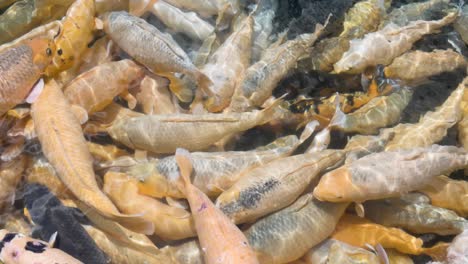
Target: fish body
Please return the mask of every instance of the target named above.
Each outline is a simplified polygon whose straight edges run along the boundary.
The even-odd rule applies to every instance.
[[[468,166],[468,154],[461,149],[451,146],[442,146],[435,145],[425,148],[415,148],[407,150],[381,152],[368,155],[351,163],[347,164],[324,175],[317,186],[314,190],[314,196],[321,200],[337,202],[350,201],[362,202],[366,200],[379,199],[397,196],[403,193],[423,188],[427,184],[435,177],[442,174],[465,168]]]
[[[32,263],[55,264],[81,264],[84,263],[80,261],[60,250],[52,247],[46,242],[28,237],[18,233],[11,233],[7,230],[3,229],[0,231],[0,235],[2,248],[0,252],[0,260],[6,264],[27,264]]]
[[[142,214],[144,219],[154,223],[155,227],[154,234],[166,240],[177,240],[195,236],[196,232],[192,217],[189,212],[181,208],[172,207],[152,198],[138,193],[137,179],[128,178],[125,174],[109,171],[104,177],[104,190],[121,210],[125,213],[130,214]]]
[[[407,149],[417,147],[428,147],[444,138],[447,134],[447,130],[460,121],[462,117],[461,103],[466,90],[468,90],[468,78],[465,78],[447,99],[444,103],[433,111],[427,113],[415,124],[398,124],[397,126],[383,130],[394,134],[394,137],[385,145],[385,150],[390,150]]]
[[[422,249],[423,242],[422,240],[408,234],[401,229],[388,227],[373,223],[367,219],[356,216],[355,215],[345,214],[340,220],[336,227],[335,231],[331,236],[331,238],[344,242],[357,247],[364,247],[368,244],[374,247],[378,244],[380,244],[385,248],[393,248],[403,253],[418,255],[422,253],[423,247]]]
[[[453,22],[457,18],[457,13],[451,13],[440,20],[430,21],[415,21],[403,27],[399,27],[393,24],[390,24],[378,31],[366,35],[361,39],[355,39],[350,42],[350,48],[334,66],[335,73],[361,73],[369,66],[374,66],[379,64],[386,65],[390,64],[393,59],[410,49],[414,43],[426,34],[430,34],[443,27]]]
[[[445,176],[438,176],[432,180],[424,187],[419,190],[430,198],[431,204],[435,206],[449,209],[455,211],[459,215],[463,217],[468,217],[468,182],[461,180],[454,180]]]
[[[276,211],[289,205],[295,201],[304,191],[313,179],[318,176],[320,172],[329,167],[334,165],[344,158],[344,153],[334,150],[324,150],[324,151],[299,155],[277,159],[248,171],[242,174],[242,176],[233,186],[222,193],[216,200],[216,206],[222,210],[234,223],[239,224],[246,222],[251,222],[263,216]]]
[[[393,9],[382,22],[379,27],[382,28],[391,23],[395,24],[399,26],[404,26],[412,21],[421,20],[434,20],[434,14],[439,14],[436,12],[441,12],[449,7],[449,0],[428,0],[430,1],[410,3],[402,6],[398,8]]]
[[[377,264],[381,263],[377,255],[367,250],[358,247],[352,246],[346,243],[337,240],[331,239],[327,239],[307,252],[301,259],[307,264],[321,264],[332,263],[355,264],[361,263],[370,264]]]
[[[245,72],[244,77],[240,82],[235,95],[239,95],[248,98],[251,106],[261,106],[271,95],[273,90],[281,79],[282,79],[295,67],[297,62],[301,57],[306,55],[310,48],[321,34],[324,28],[322,25],[318,24],[314,33],[300,35],[294,39],[288,41],[277,47],[270,47],[265,53],[260,60],[248,68]]]
[[[288,156],[299,145],[299,141],[296,136],[286,136],[275,141],[269,144],[260,150],[244,151],[214,152],[192,152],[191,156],[193,167],[192,181],[194,185],[210,197],[218,196],[222,191],[231,187],[241,176],[242,172],[261,165],[281,157]],[[133,177],[139,180],[139,193],[154,197],[161,198],[167,196],[177,198],[184,198],[183,194],[179,191],[176,184],[178,179],[178,168],[174,156],[169,156],[153,162],[143,163],[131,167],[127,173]]]
[[[86,49],[92,38],[92,34],[95,27],[94,21],[95,13],[95,0],[76,0],[69,8],[63,21],[60,33],[56,38],[55,42],[56,48],[56,52],[54,53],[53,62],[47,69],[46,73],[49,77],[54,76],[61,71],[68,69],[77,64],[80,58]]]
[[[445,72],[450,72],[460,68],[465,68],[467,64],[466,59],[460,54],[451,50],[435,50],[431,52],[426,52],[417,50],[415,51],[410,51],[396,58],[390,65],[385,68],[385,76],[392,79],[400,79],[405,81],[414,83]]]
[[[429,202],[416,202],[408,201],[402,198],[390,198],[382,200],[369,201],[364,204],[365,212],[366,217],[372,221],[379,224],[390,227],[398,227],[416,234],[433,233],[441,235],[456,235],[462,232],[464,228],[468,227],[468,221],[457,215],[454,211],[430,205]],[[415,195],[426,196],[422,194]]]
[[[252,41],[251,62],[254,63],[259,60],[262,56],[263,52],[268,49],[269,45],[271,44],[270,37],[273,31],[273,20],[277,11],[278,7],[278,0],[266,0],[264,1],[260,1],[256,9],[253,13],[253,30]]]
[[[183,180],[183,189],[189,203],[194,220],[200,244],[204,254],[204,259],[207,264],[224,263],[254,264],[259,262],[254,252],[249,245],[246,237],[230,219],[225,216],[211,201],[204,193],[190,183],[190,176],[192,169],[189,152],[178,149],[176,153],[176,158]]]
[[[51,59],[50,55],[53,50],[53,46],[50,47],[50,42],[46,39],[33,39],[18,46],[6,50],[0,54],[0,116],[2,115],[15,106],[23,102],[49,63]]]
[[[33,233],[44,240],[49,239],[56,231],[59,238],[59,242],[55,247],[69,254],[73,257],[85,263],[107,263],[107,258],[101,250],[97,246],[90,236],[86,232],[79,222],[79,218],[84,216],[79,211],[75,211],[75,209],[64,206],[57,197],[50,192],[47,187],[37,184],[29,184],[25,186],[24,202],[29,214],[35,224]]]
[[[167,264],[174,264],[179,262],[173,262],[169,257],[164,254],[148,254],[123,245],[120,241],[111,236],[99,229],[91,225],[82,225],[86,231],[92,238],[99,247],[109,258],[111,263],[139,264],[143,263],[152,264],[158,264],[162,263]]]
[[[468,260],[468,229],[466,229],[466,230],[454,238],[451,244],[447,249],[447,263],[451,263],[458,264],[466,263]]]
[[[139,87],[130,91],[135,98],[145,114],[173,114],[181,112],[181,109],[177,105],[168,87],[169,83],[168,83],[167,79],[157,76],[150,76],[146,75],[142,80]]]
[[[71,104],[80,106],[89,114],[90,114],[100,111],[112,102],[115,96],[122,94],[127,93],[132,84],[140,81],[144,75],[144,71],[142,67],[130,60],[120,60],[122,61],[110,62],[101,64],[80,75],[64,87],[64,94]]]
[[[351,113],[345,114],[338,108],[336,109],[336,113],[330,123],[331,128],[346,132],[357,132],[363,134],[377,134],[379,129],[396,123],[398,122],[403,111],[410,101],[414,92],[410,88],[403,87],[386,96],[375,97],[362,107]]]
[[[348,204],[346,203],[331,203],[321,202],[313,198],[310,194],[303,195],[293,204],[285,208],[257,221],[245,231],[245,235],[256,252],[260,262],[273,264],[286,263],[298,259],[302,256],[311,248],[326,239],[334,230],[335,226]]]
[[[144,20],[131,15],[126,12],[110,12],[104,18],[104,30],[118,45],[121,48],[137,61],[144,65],[149,69],[155,73],[170,73],[177,72],[186,74],[192,77],[202,88],[212,82],[194,66],[187,55],[172,38],[170,35],[164,34],[155,27],[151,25]]]
[[[208,36],[214,32],[215,28],[209,23],[200,18],[196,13],[192,12],[185,12],[174,6],[170,4],[165,1],[160,0],[153,3],[147,3],[151,0],[141,0],[140,3],[134,3],[144,5],[145,3],[148,5],[142,12],[148,10],[161,20],[167,27],[174,31],[183,33],[191,38],[195,40],[205,40]]]
[[[45,84],[45,88],[37,100],[32,106],[32,117],[35,124],[35,129],[42,147],[43,153],[56,170],[60,178],[63,182],[78,199],[97,209],[101,213],[107,216],[121,219],[118,221],[133,221],[133,228],[145,232],[154,228],[151,224],[136,217],[129,217],[121,215],[115,206],[111,201],[99,188],[94,174],[92,157],[89,151],[79,122],[70,109],[70,105],[55,81],[52,80]]]
[[[278,102],[260,111],[237,113],[210,114],[196,115],[182,114],[145,116],[120,120],[113,124],[108,130],[109,135],[114,139],[129,147],[136,149],[142,149],[158,153],[174,153],[177,147],[183,147],[192,151],[205,149],[214,143],[231,134],[249,129],[257,125],[263,124],[275,118],[278,112],[278,106]]]
[[[209,86],[205,93],[210,96],[205,103],[205,108],[211,112],[219,112],[229,105],[232,96],[236,87],[250,63],[250,57],[252,40],[253,26],[253,18],[249,15],[239,28],[234,32],[228,38],[210,57],[201,70],[205,74],[212,80],[213,84]]]

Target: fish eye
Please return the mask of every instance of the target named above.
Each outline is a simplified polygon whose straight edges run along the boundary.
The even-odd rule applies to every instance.
[[[53,55],[52,54],[52,50],[49,48],[46,49],[46,54],[49,56]]]
[[[58,55],[62,55],[63,54],[63,50],[62,49],[58,49],[57,51]]]

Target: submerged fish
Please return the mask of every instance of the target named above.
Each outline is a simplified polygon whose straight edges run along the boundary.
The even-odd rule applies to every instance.
[[[424,193],[430,198],[432,205],[452,210],[456,212],[463,217],[468,217],[468,182],[461,180],[454,180],[442,175],[433,179],[424,187],[417,191]]]
[[[275,264],[286,263],[298,259],[306,253],[309,249],[318,244],[328,237],[334,230],[335,226],[348,204],[346,203],[333,203],[321,202],[313,198],[311,194],[302,195],[294,204],[257,221],[244,232],[253,248],[256,252],[261,263],[268,263]]]
[[[16,47],[6,50],[0,54],[0,117],[14,106],[23,102],[50,62],[53,51],[55,50],[53,44],[47,39],[40,38],[30,40]]]
[[[415,21],[405,26],[401,27],[391,24],[376,32],[367,34],[361,39],[355,39],[351,41],[349,50],[343,54],[342,58],[333,66],[336,73],[361,73],[369,66],[374,66],[378,64],[388,65],[395,58],[411,48],[414,43],[426,34],[430,34],[443,27],[453,22],[457,18],[457,13],[450,13],[441,20],[431,21]]]
[[[153,223],[155,227],[154,234],[166,240],[177,240],[196,236],[195,226],[192,218],[189,212],[181,208],[173,207],[165,204],[155,199],[138,193],[138,183],[136,179],[127,177],[126,174],[109,171],[104,175],[104,190],[115,203],[117,207],[125,213],[130,214],[142,214],[143,218]]]
[[[128,216],[120,214],[117,209],[111,201],[100,189],[97,183],[92,165],[93,165],[92,157],[88,150],[84,136],[79,122],[70,110],[70,106],[57,83],[53,79],[46,84],[44,91],[41,94],[36,102],[32,106],[32,117],[34,121],[37,134],[44,154],[56,170],[60,178],[64,183],[77,198],[94,208],[104,215],[125,224],[135,230],[145,233],[153,233],[153,225],[136,216]]]
[[[0,209],[2,209],[8,204],[13,204],[14,200],[15,191],[22,178],[22,174],[25,169],[26,161],[26,156],[21,155],[10,161],[6,162],[0,162]]]
[[[162,115],[150,115],[126,119],[122,119],[113,124],[108,130],[109,135],[117,141],[122,143],[127,146],[136,149],[142,149],[158,153],[174,153],[177,147],[183,147],[192,151],[205,149],[221,139],[234,133],[244,131],[258,125],[266,123],[278,116],[281,112],[279,105],[282,99],[278,99],[274,104],[260,111],[237,113],[209,114],[195,115],[184,114]]]
[[[144,20],[131,15],[126,12],[112,12],[104,15],[104,30],[117,44],[120,47],[137,61],[143,64],[150,70],[157,74],[164,74],[177,72],[187,74],[197,81],[200,87],[206,87],[211,84],[211,80],[193,65],[188,56],[171,37],[170,35],[164,34],[155,27]],[[171,89],[181,100],[186,101],[191,100],[184,94],[186,89],[181,87],[176,88],[174,82]],[[171,81],[177,81],[174,77]]]
[[[194,220],[200,244],[203,250],[205,260],[207,264],[224,263],[236,263],[240,264],[259,263],[259,262],[246,237],[230,219],[225,216],[211,201],[206,195],[190,183],[190,175],[192,172],[192,165],[190,159],[190,154],[185,150],[177,149],[176,156],[176,160],[179,167],[183,183],[183,190],[189,202]]]
[[[67,253],[85,263],[90,263],[103,264],[107,263],[107,258],[94,242],[81,225],[79,221],[86,217],[78,210],[64,206],[46,187],[38,184],[29,184],[25,186],[24,201],[29,214],[34,223],[33,235],[47,240],[57,232],[58,242],[54,247]]]
[[[0,256],[0,261],[6,264],[28,264],[32,263],[55,264],[83,264],[83,263],[62,251],[53,247],[46,242],[28,237],[18,233],[11,233],[7,230],[3,229],[0,232],[1,245]]]
[[[248,151],[208,152],[195,152],[191,153],[191,158],[193,167],[192,184],[211,197],[216,196],[233,185],[241,176],[242,172],[267,163],[278,158],[286,156],[290,154],[298,147],[302,140],[298,140],[296,136],[288,136],[280,138],[265,146],[254,150]],[[166,197],[181,198],[185,197],[177,187],[178,177],[178,168],[176,163],[175,156],[169,156],[158,160],[139,163],[129,168],[127,173],[133,177],[139,180],[139,193],[160,198]]]
[[[422,188],[431,181],[434,177],[460,169],[468,167],[468,154],[462,149],[452,146],[442,146],[435,145],[425,148],[413,148],[408,150],[390,151],[371,154],[325,174],[321,179],[314,191],[314,196],[321,200],[335,202],[352,201],[361,202],[367,200],[378,199],[397,196],[404,193]]]
[[[433,233],[441,235],[455,235],[461,233],[466,228],[468,228],[468,221],[458,215],[454,212],[450,210],[430,205],[429,200],[425,195],[421,194],[412,193],[413,196],[421,196],[428,199],[419,203],[413,199],[407,199],[408,195],[397,198],[390,198],[382,200],[368,201],[364,204],[365,212],[366,217],[376,223],[390,227],[398,227],[417,234],[426,233]]]
[[[379,264],[381,263],[377,255],[370,251],[358,247],[352,246],[346,243],[333,239],[327,239],[318,245],[309,250],[301,259],[306,264],[325,264],[329,263],[354,264],[360,263],[365,264]]]
[[[294,202],[314,179],[324,170],[340,162],[344,157],[344,153],[336,150],[325,150],[315,153],[309,153],[276,159],[265,164],[243,173],[239,180],[230,188],[223,192],[216,200],[216,206],[220,208],[234,223],[238,224],[246,222],[251,222],[263,216],[276,211],[289,205]]]

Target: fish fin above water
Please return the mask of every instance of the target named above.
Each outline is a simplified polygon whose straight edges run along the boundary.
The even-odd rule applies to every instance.
[[[365,216],[365,211],[364,207],[362,203],[355,203],[355,209],[356,213],[359,217],[364,218]]]
[[[51,248],[53,248],[55,244],[58,234],[58,231],[54,232],[50,237],[48,243]]]
[[[136,107],[137,103],[137,99],[131,94],[127,91],[124,91],[124,92],[120,94],[120,98],[121,96],[126,102],[127,100],[128,107],[133,110]]]
[[[338,92],[335,99],[335,113],[330,122],[329,127],[345,127],[346,122],[347,118],[346,114],[341,110],[341,107]]]
[[[40,78],[33,87],[31,91],[25,100],[27,103],[31,104],[35,102],[43,90],[44,88],[44,82],[43,78]]]

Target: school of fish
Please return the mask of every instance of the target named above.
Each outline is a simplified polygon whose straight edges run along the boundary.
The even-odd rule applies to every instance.
[[[468,264],[468,4],[455,0],[141,0],[0,0],[0,264],[110,264],[360,264]]]

